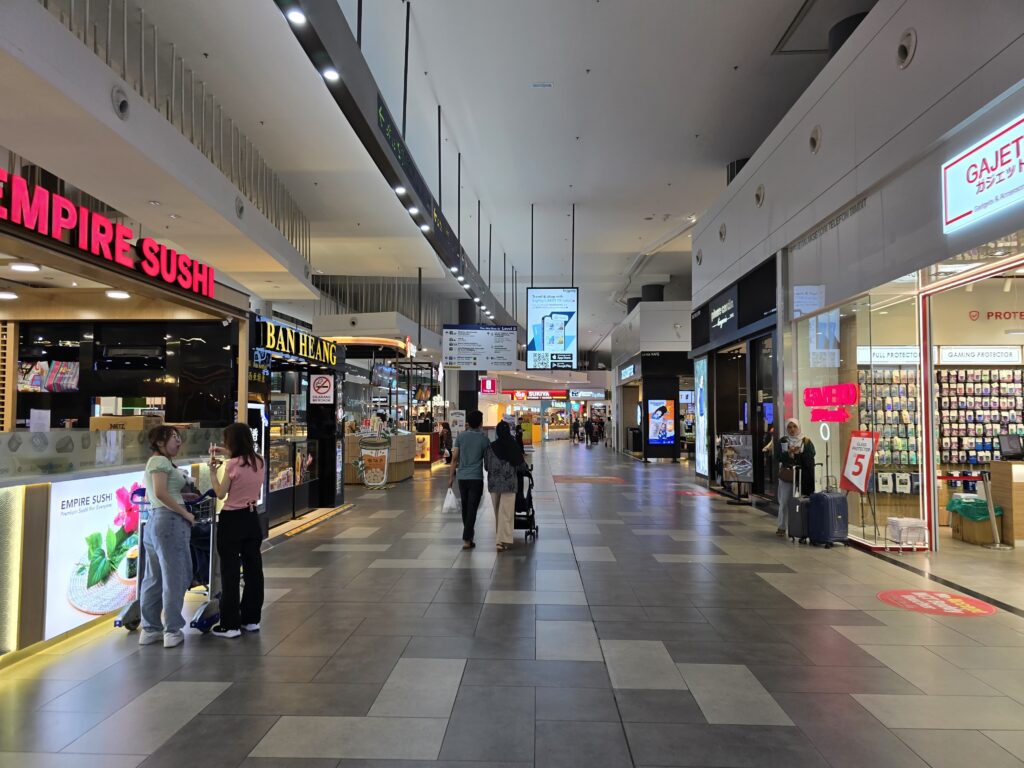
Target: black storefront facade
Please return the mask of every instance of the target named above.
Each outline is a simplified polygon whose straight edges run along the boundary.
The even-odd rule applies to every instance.
[[[616,399],[620,406],[619,443],[625,452],[644,461],[663,459],[677,461],[680,457],[682,449],[680,417],[680,390],[682,382],[693,376],[693,361],[685,351],[642,351],[619,366],[616,372]]]
[[[752,494],[774,499],[777,479],[772,453],[761,450],[774,436],[776,429],[778,381],[780,371],[777,360],[780,347],[777,331],[777,258],[773,256],[691,313],[691,340],[693,348],[689,355],[694,364],[696,383],[696,465],[698,475],[706,477],[712,486],[723,486],[727,492],[739,495]]]
[[[307,330],[262,317],[254,318],[254,330],[250,364],[248,422],[257,441],[257,447],[267,459],[268,471],[264,496],[269,526],[280,524],[317,508],[332,509],[344,502],[343,397],[345,346],[314,336]]]

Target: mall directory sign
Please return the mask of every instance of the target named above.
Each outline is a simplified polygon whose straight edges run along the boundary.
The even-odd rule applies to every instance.
[[[707,430],[708,396],[707,392],[708,376],[708,363],[707,356],[694,359],[694,370],[696,394],[695,442],[696,440],[695,452],[696,474],[708,477],[708,447]]]
[[[527,370],[545,370],[560,369],[575,370],[578,366],[578,288],[527,288]]]
[[[442,361],[445,368],[469,370],[514,370],[516,365],[518,336],[518,327],[514,325],[460,324],[444,324],[443,329],[442,352]]]

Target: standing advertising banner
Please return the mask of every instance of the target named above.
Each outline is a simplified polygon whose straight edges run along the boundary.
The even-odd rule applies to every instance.
[[[708,425],[707,421],[708,409],[708,395],[707,391],[708,379],[708,362],[706,356],[694,359],[694,370],[696,394],[695,440],[696,444],[695,452],[696,474],[705,477],[709,476],[708,463]]]
[[[466,430],[466,410],[451,410],[449,413],[449,424],[453,437],[454,438]]]
[[[648,443],[652,445],[672,445],[675,441],[675,403],[671,400],[648,400],[647,404],[648,414]]]
[[[578,306],[579,292],[577,288],[527,288],[527,370],[547,370],[558,369],[575,370],[578,366]]]
[[[872,472],[874,452],[880,437],[880,433],[868,431],[853,431],[847,449],[840,481],[840,489],[866,493]]]
[[[749,433],[722,433],[721,438],[722,462],[722,480],[724,484],[735,483],[753,483],[753,461],[752,438]]]

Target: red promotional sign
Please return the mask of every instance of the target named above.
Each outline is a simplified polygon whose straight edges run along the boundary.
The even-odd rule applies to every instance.
[[[513,400],[555,400],[567,398],[568,394],[567,390],[502,390],[502,394],[511,396]]]
[[[856,406],[859,401],[860,392],[858,384],[838,384],[819,387],[808,387],[803,390],[803,402],[806,407],[811,408],[811,422],[845,422],[850,418],[850,414],[843,406]]]
[[[479,381],[479,394],[489,395],[493,395],[497,394],[498,388],[498,383],[496,378],[483,377]]]
[[[888,604],[905,610],[923,614],[962,617],[973,617],[988,616],[997,612],[997,607],[968,596],[950,593],[916,590],[888,590],[877,594],[877,599]]]
[[[872,471],[874,453],[880,438],[880,433],[868,431],[852,431],[846,454],[840,479],[840,488],[865,494]]]
[[[0,204],[0,221],[7,221],[37,234],[65,242],[79,250],[115,263],[125,269],[142,272],[151,278],[209,298],[214,298],[215,274],[214,268],[156,242],[152,237],[135,238],[133,230],[83,206],[76,206],[70,199],[39,186],[31,187],[26,179],[0,168],[0,200],[8,203],[7,208]]]

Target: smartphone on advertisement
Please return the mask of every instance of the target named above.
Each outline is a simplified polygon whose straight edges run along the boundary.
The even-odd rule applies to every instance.
[[[552,341],[560,351],[566,349],[566,328],[570,317],[563,314],[552,314],[553,324],[553,332]]]

